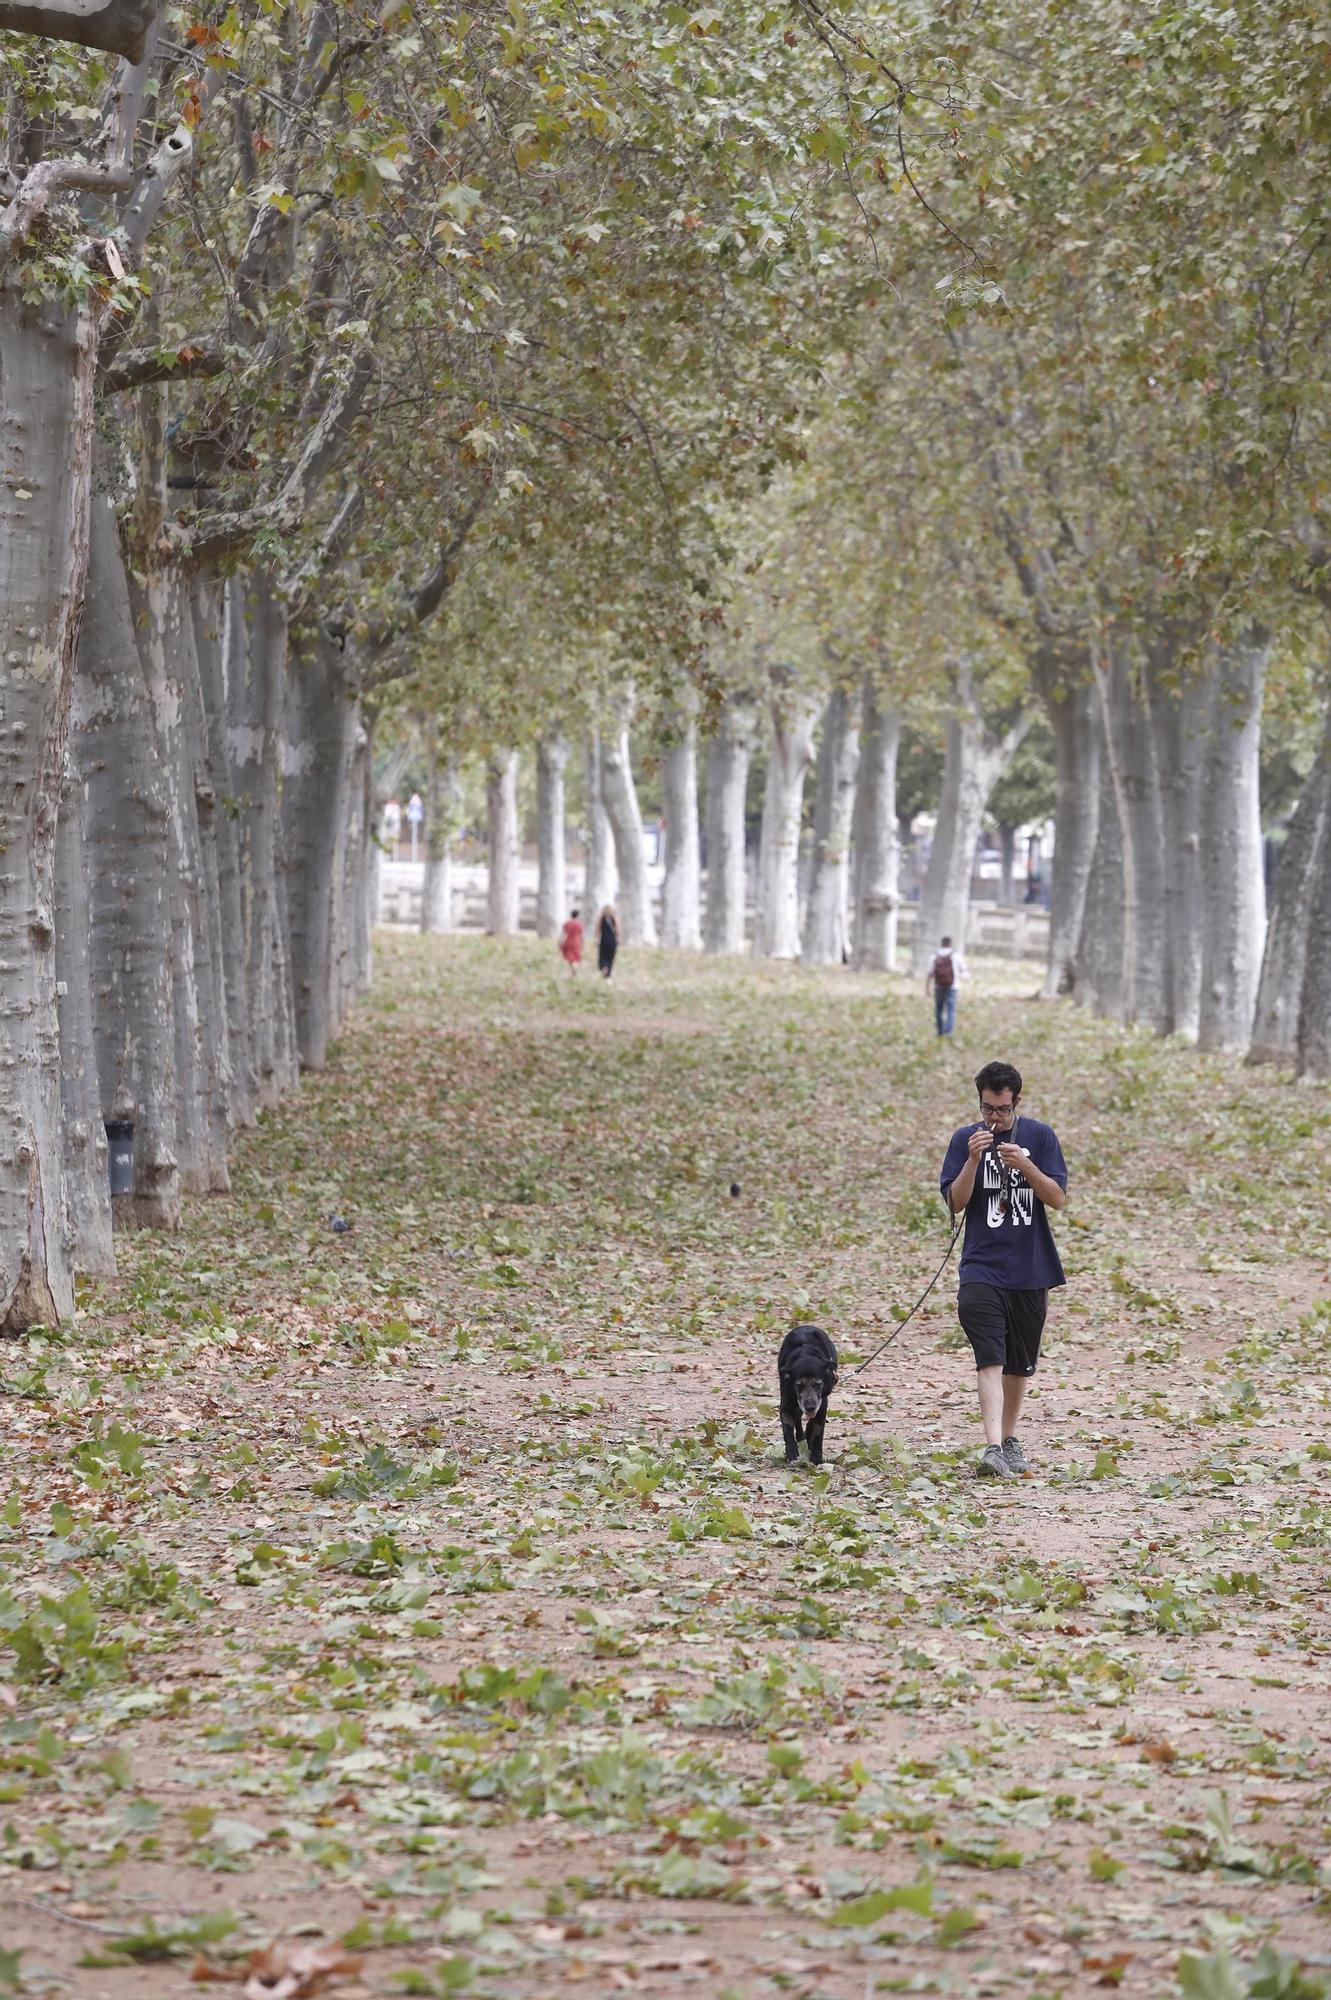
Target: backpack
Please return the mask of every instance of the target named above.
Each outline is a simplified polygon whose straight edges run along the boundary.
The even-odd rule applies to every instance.
[[[933,967],[934,984],[938,988],[950,988],[955,984],[952,954],[948,952],[941,952],[935,955]]]

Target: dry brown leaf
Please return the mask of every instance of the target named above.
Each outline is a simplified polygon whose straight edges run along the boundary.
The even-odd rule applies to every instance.
[[[1177,1760],[1178,1752],[1174,1745],[1166,1739],[1159,1739],[1145,1742],[1142,1747],[1142,1758],[1157,1764],[1168,1765]]]
[[[307,2000],[335,1982],[359,1973],[363,1961],[335,1942],[322,1942],[290,1946],[269,1946],[251,1955],[244,1991],[244,2000]]]
[[[195,1959],[190,1969],[189,1976],[192,1983],[238,1983],[247,1976],[242,1968],[229,1968],[216,1966],[200,1953]]]
[[[1115,1988],[1121,1983],[1125,1972],[1134,1955],[1132,1951],[1119,1951],[1107,1956],[1088,1956],[1082,1960],[1082,1969],[1097,1974],[1093,1982],[1096,1986]]]

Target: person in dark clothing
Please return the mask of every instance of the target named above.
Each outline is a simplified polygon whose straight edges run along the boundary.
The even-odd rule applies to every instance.
[[[612,906],[607,905],[602,909],[597,926],[597,955],[598,969],[607,981],[611,980],[620,939],[620,930],[617,916]]]
[[[1036,1371],[1050,1288],[1063,1286],[1065,1279],[1046,1211],[1064,1207],[1068,1176],[1059,1141],[1051,1127],[1019,1113],[1022,1075],[1010,1064],[991,1061],[975,1076],[982,1122],[959,1127],[952,1135],[940,1175],[940,1188],[952,1214],[965,1213],[965,1231],[959,1272],[958,1317],[974,1352],[980,1408],[986,1443],[978,1468],[981,1473],[1007,1480],[1030,1470],[1015,1430],[1027,1384]]]

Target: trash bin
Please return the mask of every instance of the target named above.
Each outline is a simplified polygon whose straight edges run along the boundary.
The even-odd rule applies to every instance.
[[[132,1193],[134,1183],[133,1152],[134,1121],[126,1119],[109,1119],[104,1121],[108,1147],[110,1190],[112,1196]]]

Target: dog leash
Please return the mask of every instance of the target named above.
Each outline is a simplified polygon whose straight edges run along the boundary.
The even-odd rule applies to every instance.
[[[966,1212],[964,1208],[955,1221],[950,1239],[942,1261],[915,1303],[901,1320],[897,1322],[892,1331],[858,1367],[851,1371],[852,1378],[860,1374],[892,1343],[921,1307],[941,1277],[964,1227]]]

